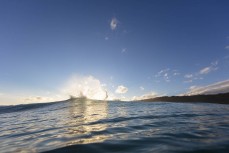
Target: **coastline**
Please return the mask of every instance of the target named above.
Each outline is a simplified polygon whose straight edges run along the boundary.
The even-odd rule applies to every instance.
[[[229,104],[229,93],[219,93],[221,94],[207,95],[200,95],[184,96],[166,96],[153,98],[149,99],[144,99],[139,101],[150,102],[183,102],[181,103],[190,102],[199,102],[210,103],[225,104]]]

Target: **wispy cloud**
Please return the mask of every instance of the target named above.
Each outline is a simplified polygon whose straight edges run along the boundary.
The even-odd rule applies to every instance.
[[[165,68],[167,69],[163,69],[157,73],[154,77],[157,78],[161,79],[167,82],[170,82],[172,77],[174,77],[179,75],[181,74],[177,71],[179,70],[172,70],[169,68]],[[157,81],[159,81],[158,79]]]
[[[156,74],[155,77],[158,78],[162,78],[164,81],[169,82],[170,80],[169,74],[168,74],[170,70],[169,68],[165,68],[167,69],[163,69]]]
[[[121,85],[119,86],[118,86],[115,92],[119,94],[123,94],[127,92],[128,90],[128,88],[122,85]]]
[[[218,61],[214,61],[216,62],[212,62],[210,66],[204,68],[199,71],[199,74],[207,74],[218,69],[217,64],[218,66]]]
[[[144,88],[145,87],[141,86],[139,87],[142,92],[144,89]]]
[[[188,92],[182,95],[194,95],[207,94],[211,94],[224,93],[229,92],[229,80],[224,80],[226,81],[223,81],[212,84],[205,86],[192,86],[190,87]]]
[[[206,67],[202,69],[201,69],[199,73],[202,74],[207,74],[211,71],[211,67]]]
[[[110,21],[110,26],[111,30],[115,30],[116,29],[118,24],[118,20],[116,18],[112,18],[111,23]]]
[[[167,69],[163,69],[156,74],[155,77],[159,77],[162,76],[162,75],[170,70],[169,68],[165,68]]]
[[[201,80],[203,79],[203,75],[206,75],[210,73],[211,72],[218,70],[218,61],[214,61],[216,62],[212,62],[210,65],[210,66],[205,67],[200,70],[197,72],[193,74],[189,73],[191,74],[188,74],[184,75],[184,78],[187,79],[183,82],[188,83],[193,82],[195,80]]]
[[[122,53],[124,53],[128,50],[126,48],[122,48],[121,54]]]
[[[193,78],[193,74],[186,74],[184,77],[188,79],[189,79]]]
[[[179,72],[175,72],[174,71],[173,76],[177,76],[181,74]]]
[[[224,47],[226,48],[224,49],[229,49],[229,45]]]

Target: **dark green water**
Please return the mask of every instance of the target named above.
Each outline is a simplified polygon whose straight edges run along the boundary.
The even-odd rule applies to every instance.
[[[0,152],[4,153],[7,152],[68,152],[91,153],[102,152],[106,153],[110,152],[143,153],[152,152],[157,153],[185,152],[189,153],[194,152],[212,152],[229,153],[229,105],[202,103],[183,103],[141,102],[113,102],[82,100],[71,100],[62,102],[41,104],[10,106],[4,106],[0,107]]]

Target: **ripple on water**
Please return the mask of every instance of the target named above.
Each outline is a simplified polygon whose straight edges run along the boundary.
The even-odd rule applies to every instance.
[[[186,104],[180,103],[160,103],[138,102],[117,102],[93,101],[89,100],[81,101],[76,100],[44,105],[39,106],[24,106],[19,108],[13,107],[12,111],[3,109],[6,113],[0,113],[1,120],[0,129],[0,142],[1,152],[41,152],[45,151],[50,152],[127,152],[180,152],[229,152],[229,109],[228,105],[216,104],[206,104],[202,103],[194,104],[190,103]]]

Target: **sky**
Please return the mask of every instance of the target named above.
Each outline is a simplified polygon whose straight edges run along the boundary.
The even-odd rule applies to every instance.
[[[0,0],[0,105],[8,105],[24,103],[44,102],[67,99],[68,95],[85,96],[95,99],[109,99],[136,100],[144,98],[167,95],[201,94],[225,92],[229,92],[229,0],[223,0],[151,0],[78,0],[33,0]]]

